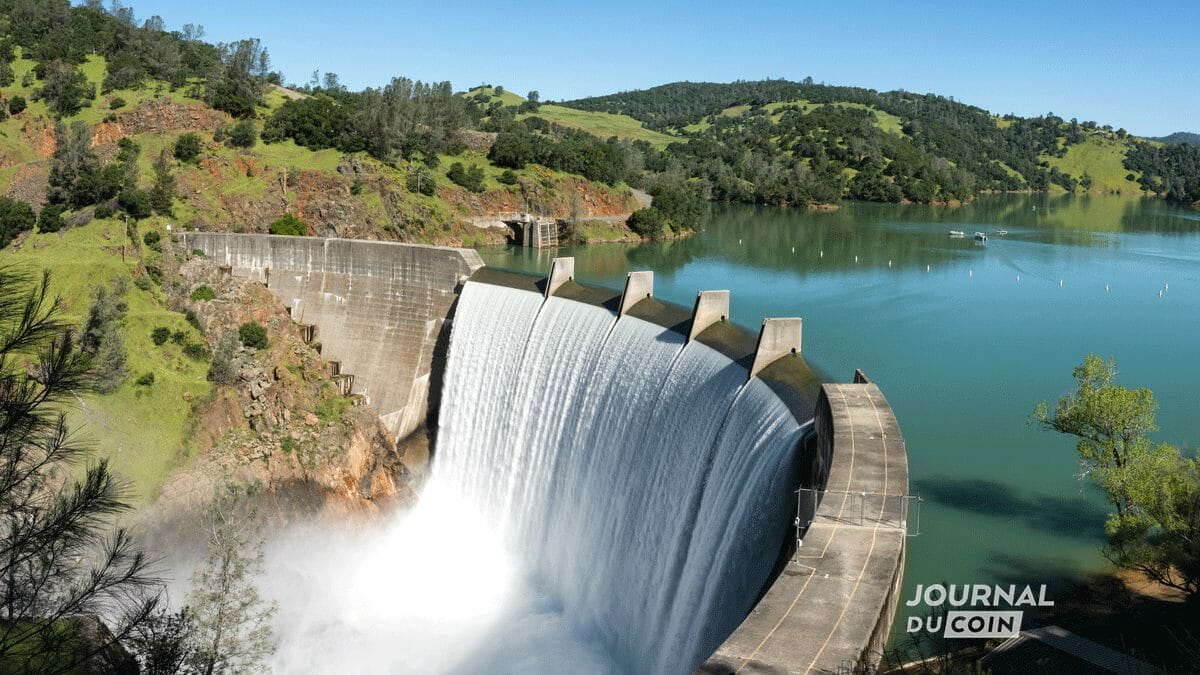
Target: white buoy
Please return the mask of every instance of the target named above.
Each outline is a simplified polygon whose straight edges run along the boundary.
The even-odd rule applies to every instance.
[[[1064,283],[1062,279],[1060,279],[1059,284],[1060,287],[1063,287]]]
[[[973,279],[973,270],[969,270],[969,277],[972,277]]]
[[[1016,275],[1016,283],[1019,284],[1021,279],[1020,274]]]
[[[927,264],[927,268],[926,271],[929,272],[931,271],[931,266]]]
[[[823,250],[821,250],[820,253],[820,257],[823,258]]]
[[[1160,290],[1158,292],[1158,297],[1161,299],[1163,296],[1163,292],[1164,291]]]
[[[1165,283],[1164,284],[1164,291],[1168,291],[1169,289],[1169,284]]]
[[[855,257],[855,263],[858,263],[859,259],[857,255]]]
[[[1108,293],[1110,289],[1110,288],[1109,284],[1106,284],[1105,288],[1105,292]]]
[[[892,260],[889,260],[888,263],[889,268],[893,267],[892,266]]]
[[[742,245],[742,239],[739,239],[739,245]]]
[[[793,246],[791,250],[791,251],[794,255],[795,251],[795,247]]]

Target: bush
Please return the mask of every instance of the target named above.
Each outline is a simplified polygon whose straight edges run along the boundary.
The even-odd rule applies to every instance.
[[[183,345],[187,338],[187,333],[182,330],[175,330],[171,335],[171,341],[176,344]]]
[[[192,292],[190,296],[191,300],[198,301],[210,301],[216,298],[215,292],[208,285],[201,285]]]
[[[203,333],[203,328],[196,313],[193,310],[189,309],[185,313],[185,320],[199,332]]]
[[[117,212],[110,203],[105,203],[95,207],[93,216],[97,219],[105,219],[110,218]]]
[[[27,106],[27,102],[25,98],[21,96],[14,96],[8,100],[8,110],[11,115],[15,115],[19,114],[25,110]]]
[[[115,97],[110,101],[109,108],[112,110],[116,110],[121,108],[127,105],[126,100],[120,97]]]
[[[411,170],[406,182],[407,189],[412,192],[432,196],[435,192],[436,185],[433,177],[426,168],[418,166]]]
[[[152,340],[156,346],[162,346],[171,338],[171,332],[169,328],[162,326],[158,327],[154,328],[151,334]]]
[[[666,235],[669,230],[667,220],[663,212],[652,206],[634,212],[627,221],[629,229],[640,236],[652,239],[659,239]]]
[[[45,233],[56,232],[62,230],[65,226],[65,222],[62,216],[64,209],[63,205],[55,204],[48,204],[42,210],[38,219],[38,228],[40,232]]]
[[[197,249],[192,249],[191,253],[193,257],[198,257],[203,258],[207,256],[203,249]]]
[[[260,324],[254,321],[250,321],[241,325],[238,331],[239,340],[247,347],[255,349],[262,349],[268,347],[268,341],[266,329]]]
[[[146,265],[145,268],[147,276],[157,285],[161,286],[163,278],[163,273],[160,267],[153,265]]]
[[[151,230],[146,233],[143,237],[143,243],[148,247],[156,251],[160,251],[161,234],[157,231]]]
[[[291,454],[299,448],[299,442],[289,436],[285,436],[280,439],[280,444],[282,451],[286,454]]]
[[[189,163],[195,163],[198,159],[202,149],[201,137],[195,133],[190,132],[182,135],[178,138],[173,148],[173,154],[176,159],[182,162]]]
[[[133,219],[138,220],[150,217],[152,214],[152,207],[149,196],[145,191],[137,189],[123,191],[118,198],[118,203],[122,209]]]
[[[471,191],[476,193],[483,192],[484,173],[481,167],[474,165],[469,169],[465,169],[462,163],[458,162],[454,162],[447,173],[447,177],[456,184]]]
[[[139,386],[143,386],[147,387],[152,386],[155,382],[155,374],[152,372],[145,373],[136,380],[135,384]]]
[[[228,144],[233,147],[248,148],[253,147],[257,141],[257,130],[253,121],[249,119],[238,121],[228,132]]]
[[[190,358],[199,361],[206,361],[209,357],[209,350],[204,344],[193,342],[188,342],[183,349],[184,354]]]
[[[497,177],[497,181],[505,185],[515,185],[520,181],[514,171],[510,169],[506,169]]]
[[[36,223],[37,217],[31,206],[23,202],[5,197],[0,197],[0,248],[5,246],[19,233],[31,230]]]
[[[286,214],[269,225],[269,233],[275,235],[282,235],[303,236],[307,234],[307,227],[303,222],[291,214]]]
[[[230,331],[217,343],[207,375],[209,380],[218,384],[229,385],[236,383],[238,374],[234,361],[238,345],[238,335]]]

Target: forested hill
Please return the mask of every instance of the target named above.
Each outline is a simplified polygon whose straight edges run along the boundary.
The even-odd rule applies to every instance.
[[[815,84],[809,78],[803,82],[772,80],[723,84],[682,82],[647,89],[563,102],[563,106],[591,112],[626,115],[659,132],[678,135],[683,141],[668,151],[686,171],[710,184],[717,198],[739,201],[786,202],[825,201],[843,196],[877,201],[946,201],[962,199],[983,190],[1149,191],[1186,204],[1200,200],[1200,150],[1134,138],[1124,130],[1090,121],[1066,120],[1052,114],[1029,118],[995,114],[944,96]]]
[[[1148,138],[1147,140],[1160,142],[1167,144],[1187,144],[1196,146],[1200,146],[1200,134],[1189,132],[1176,132],[1165,136]]]

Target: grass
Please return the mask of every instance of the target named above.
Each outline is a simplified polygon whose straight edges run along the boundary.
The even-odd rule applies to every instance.
[[[167,309],[157,286],[145,292],[131,283],[127,297],[129,309],[124,325],[128,378],[114,393],[86,395],[70,414],[72,425],[80,437],[89,441],[99,457],[108,457],[113,470],[131,485],[133,501],[141,506],[150,502],[165,479],[184,459],[185,430],[191,407],[187,399],[196,400],[207,396],[211,388],[206,379],[207,365],[183,356],[182,346],[169,342],[161,347],[154,345],[149,334],[157,325],[185,331],[192,342],[204,339],[177,313]],[[123,261],[119,247],[126,243],[123,225],[112,221],[95,221],[89,225],[60,233],[32,235],[17,253],[5,256],[12,262],[32,270],[49,269],[53,275],[52,290],[62,298],[67,318],[78,324],[86,314],[93,289],[123,276],[128,277],[136,266],[136,256],[128,252]],[[148,387],[135,385],[135,380],[146,372],[155,373],[155,383]],[[149,221],[144,221],[140,234],[149,230]],[[153,255],[143,247],[142,254]]]
[[[503,107],[518,106],[527,99],[509,90],[505,89],[500,96],[496,95],[494,87],[475,87],[467,92],[467,96],[472,96],[483,92],[489,96],[489,103],[499,100]]]
[[[298,145],[290,139],[286,141],[267,144],[259,143],[249,151],[250,155],[259,158],[264,166],[287,167],[294,169],[320,171],[332,173],[336,171],[342,157],[342,152],[335,149],[327,149],[319,151],[313,151]]]
[[[867,110],[873,112],[876,116],[876,126],[884,131],[900,134],[902,130],[901,119],[897,116],[863,104],[847,102],[837,102],[829,105]],[[771,115],[773,121],[778,122],[784,113],[783,107],[797,106],[805,115],[824,104],[815,103],[802,99],[800,100],[775,102],[767,104],[762,107]],[[737,117],[743,115],[752,108],[748,105],[740,105],[727,108],[718,113],[723,117]],[[702,132],[711,126],[710,120],[706,118],[697,123],[685,126],[683,130],[687,132]]]
[[[537,112],[518,115],[519,119],[536,116],[565,127],[579,129],[605,139],[614,136],[632,141],[643,140],[658,148],[664,148],[672,142],[681,141],[678,137],[647,129],[637,120],[630,116],[600,112],[583,111],[556,105],[548,104],[540,106]]]
[[[1125,179],[1131,172],[1123,166],[1128,145],[1124,142],[1110,137],[1090,136],[1083,143],[1070,146],[1064,157],[1042,157],[1051,165],[1079,180],[1085,172],[1089,174],[1093,181],[1092,191],[1111,192],[1119,192],[1123,194],[1139,194],[1143,192],[1137,182]]]

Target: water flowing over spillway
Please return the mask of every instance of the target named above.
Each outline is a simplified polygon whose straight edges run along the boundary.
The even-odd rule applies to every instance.
[[[751,608],[775,564],[790,521],[792,479],[796,448],[805,430],[767,386],[719,352],[652,323],[588,304],[470,281],[463,288],[454,319],[443,391],[432,481],[472,506],[513,555],[527,582],[563,620],[564,631],[605,656],[595,667],[633,672],[690,672],[727,637]],[[573,664],[552,662],[541,667],[560,670]]]

